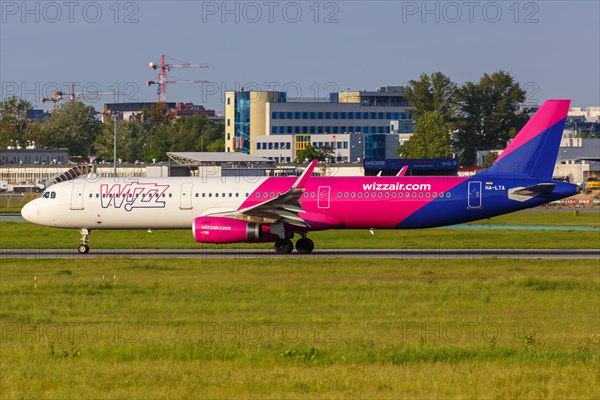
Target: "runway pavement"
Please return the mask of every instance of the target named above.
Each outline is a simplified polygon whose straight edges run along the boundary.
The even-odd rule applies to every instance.
[[[76,249],[0,249],[0,259],[16,258],[21,259],[97,259],[140,258],[167,258],[222,259],[240,260],[247,259],[285,259],[320,260],[328,258],[358,258],[381,259],[385,258],[435,260],[502,259],[524,260],[543,259],[600,259],[600,251],[596,249],[515,249],[347,249],[332,249],[316,250],[310,254],[300,254],[296,253],[281,255],[269,249],[172,249],[91,249],[89,253],[84,255],[78,253]]]

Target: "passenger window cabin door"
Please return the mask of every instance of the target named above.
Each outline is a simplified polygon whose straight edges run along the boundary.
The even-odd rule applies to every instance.
[[[317,203],[318,208],[327,209],[330,207],[330,187],[328,186],[320,186],[318,189],[318,205]]]
[[[184,183],[181,185],[180,200],[180,209],[192,209],[193,207],[192,200],[192,196],[193,184],[191,183]]]
[[[83,199],[83,195],[85,184],[83,183],[74,183],[71,194],[70,210],[83,210],[84,208]]]
[[[468,209],[477,209],[482,208],[482,181],[474,181],[468,183]]]

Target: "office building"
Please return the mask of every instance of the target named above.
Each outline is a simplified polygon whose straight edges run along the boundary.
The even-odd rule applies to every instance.
[[[309,144],[315,147],[330,147],[334,150],[333,161],[359,162],[365,157],[394,157],[402,134],[411,133],[413,127],[410,108],[403,94],[402,86],[379,87],[376,91],[352,91],[332,93],[327,101],[288,101],[285,92],[226,92],[225,133],[225,146],[226,152],[240,151],[249,154],[273,159],[280,162],[293,161],[299,151],[303,150]]]

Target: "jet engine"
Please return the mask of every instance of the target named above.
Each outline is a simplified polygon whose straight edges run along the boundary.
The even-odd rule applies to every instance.
[[[276,240],[278,238],[268,232],[263,232],[263,228],[261,224],[249,222],[241,220],[223,217],[215,217],[207,216],[195,218],[192,227],[194,238],[197,242],[204,243],[212,243],[216,244],[223,243],[256,242]]]

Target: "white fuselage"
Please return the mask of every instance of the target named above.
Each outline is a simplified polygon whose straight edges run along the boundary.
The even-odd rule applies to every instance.
[[[265,178],[146,178],[109,178],[95,179],[90,176],[50,186],[39,199],[31,202],[25,206],[22,212],[25,218],[47,226],[67,228],[110,229],[188,229],[195,217],[237,209]]]

